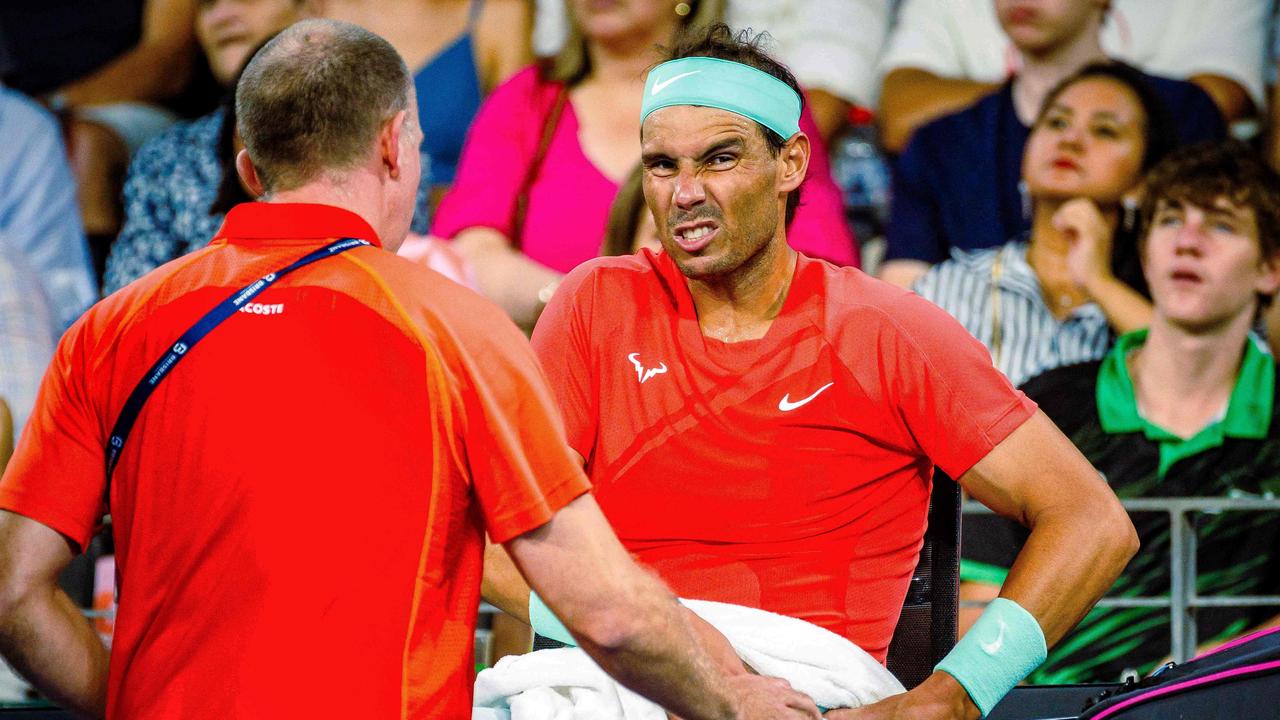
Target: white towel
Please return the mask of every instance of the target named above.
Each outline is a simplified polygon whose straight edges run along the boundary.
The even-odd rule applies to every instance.
[[[825,709],[863,706],[904,691],[903,687],[880,663],[846,639],[811,623],[753,608],[707,601],[681,600],[688,607],[723,633],[743,660],[763,675],[785,678],[797,690],[810,696],[818,706]],[[665,720],[667,715],[660,707],[616,683],[578,648],[563,648],[504,658],[493,668],[482,671],[476,679],[473,720]]]

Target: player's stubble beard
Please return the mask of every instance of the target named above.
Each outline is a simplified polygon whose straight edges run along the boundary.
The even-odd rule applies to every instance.
[[[689,212],[675,212],[668,219],[666,233],[662,239],[665,249],[689,281],[712,286],[726,286],[741,290],[747,290],[768,274],[768,270],[778,253],[785,253],[785,236],[780,238],[777,231],[782,216],[778,211],[776,197],[773,193],[772,176],[762,176],[758,188],[750,188],[736,198],[733,216],[744,220],[739,224],[730,225],[719,207],[708,204]],[[697,255],[689,256],[675,243],[673,237],[674,228],[682,224],[699,220],[714,220],[719,228],[718,237]],[[756,198],[769,198],[765,202]]]

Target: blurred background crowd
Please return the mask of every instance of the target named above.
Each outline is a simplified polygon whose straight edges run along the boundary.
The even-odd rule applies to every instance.
[[[816,148],[788,236],[795,249],[833,263],[854,266],[936,301],[989,347],[997,367],[1040,402],[1123,496],[1271,496],[1280,489],[1280,440],[1272,419],[1280,312],[1272,303],[1280,230],[1280,187],[1271,168],[1280,163],[1280,29],[1273,0],[358,0],[5,0],[0,12],[0,469],[22,429],[59,336],[97,299],[210,241],[229,207],[252,199],[233,171],[238,149],[233,97],[240,68],[269,37],[298,19],[319,15],[357,23],[388,38],[413,73],[423,131],[423,178],[410,238],[401,253],[485,294],[528,332],[566,273],[589,258],[659,247],[640,189],[639,119],[645,72],[682,28],[718,22],[768,33],[765,47],[787,64],[807,91],[801,126]],[[1280,595],[1275,522],[1206,523],[1201,548],[1216,591]],[[1064,649],[1040,677],[1056,683],[1103,679],[1159,661],[1160,650],[1133,665],[1134,649],[1155,643],[1144,609],[1093,619],[1082,631],[1110,639],[1101,659]],[[966,590],[976,598],[998,583],[1018,544],[1016,529],[983,520],[965,530]],[[1280,608],[1222,609],[1200,635],[1206,642],[1276,621]],[[1159,561],[1161,530],[1153,528],[1127,587],[1145,593],[1168,592]],[[1155,325],[1197,327],[1203,345],[1173,348]],[[1142,349],[1148,327],[1165,355],[1200,352],[1197,362],[1163,364]],[[1177,305],[1189,286],[1206,288],[1196,309]],[[1221,259],[1231,241],[1243,256]]]

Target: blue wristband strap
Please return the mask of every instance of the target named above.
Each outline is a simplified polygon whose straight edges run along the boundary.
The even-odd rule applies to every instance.
[[[979,619],[935,669],[948,673],[963,686],[985,717],[1003,697],[1047,658],[1047,648],[1042,629],[1034,617],[1014,601],[1004,598],[998,598],[989,604]]]
[[[530,623],[535,633],[573,647],[577,646],[576,641],[562,623],[536,593],[531,591],[529,599],[529,611]]]

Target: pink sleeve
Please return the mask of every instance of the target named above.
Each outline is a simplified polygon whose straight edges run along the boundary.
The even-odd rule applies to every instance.
[[[454,183],[440,203],[432,223],[431,235],[452,240],[459,232],[472,227],[492,228],[510,238],[516,204],[528,165],[536,151],[545,117],[555,99],[559,86],[541,82],[537,66],[531,66],[518,73],[492,93],[481,106],[467,134]]]
[[[794,219],[788,230],[789,245],[807,255],[823,259],[841,265],[859,266],[859,259],[857,243],[845,217],[841,193],[832,178],[828,150],[807,107],[801,116],[800,129],[810,138],[811,154],[807,177],[801,188],[801,200]]]

